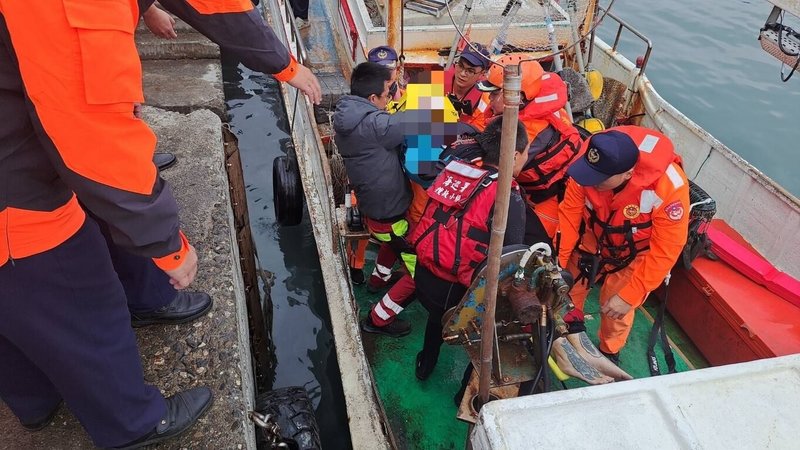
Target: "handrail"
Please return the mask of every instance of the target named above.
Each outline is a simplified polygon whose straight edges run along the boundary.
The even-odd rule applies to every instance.
[[[617,51],[617,49],[623,28],[627,29],[646,44],[646,51],[644,57],[642,58],[641,65],[637,64],[639,71],[639,76],[644,74],[653,46],[652,41],[636,29],[609,11],[598,5],[597,8],[605,12],[605,16],[609,17],[618,23],[616,34],[612,47],[612,51]],[[594,42],[597,26],[592,31],[588,57],[587,58],[587,65],[591,64],[594,47]]]
[[[300,35],[296,25],[293,11],[291,9],[291,5],[289,1],[283,1],[284,11],[285,13],[284,18],[289,24],[291,32],[290,31],[290,36],[297,49],[297,60],[300,64],[304,64],[308,58],[305,45]]]

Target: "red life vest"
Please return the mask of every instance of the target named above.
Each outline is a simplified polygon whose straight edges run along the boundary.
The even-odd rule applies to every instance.
[[[627,134],[637,145],[640,151],[640,156],[631,177],[622,191],[616,194],[612,191],[601,192],[591,187],[584,188],[586,203],[581,229],[590,226],[598,242],[597,252],[601,258],[599,267],[612,266],[616,268],[605,271],[610,273],[625,267],[633,261],[639,253],[649,249],[649,241],[652,231],[652,212],[660,206],[668,195],[683,185],[688,183],[682,170],[680,156],[675,153],[672,142],[660,132],[639,126],[620,126],[613,129]],[[661,182],[666,176],[671,182]],[[679,214],[687,214],[690,212],[681,210]],[[584,145],[584,151],[588,146],[588,139]]]
[[[452,160],[444,169],[427,191],[430,198],[423,214],[410,239],[416,249],[417,261],[438,277],[447,281],[460,283],[465,286],[470,285],[474,271],[487,257],[490,237],[489,226],[496,194],[496,174],[458,160]]]
[[[455,83],[455,74],[456,64],[452,64],[450,68],[444,72],[444,91],[448,97],[452,96],[451,101],[459,112],[459,121],[472,126],[477,129],[483,130],[483,110],[479,109],[479,105],[483,93],[477,89],[474,85],[468,89],[466,94],[462,98],[458,98],[453,91],[453,87]]]
[[[572,162],[582,155],[581,138],[577,129],[571,125],[564,109],[567,99],[567,86],[559,76],[548,72],[543,75],[540,93],[520,111],[519,119],[526,127],[531,145],[542,130],[549,126],[556,131],[551,142],[547,144],[546,148],[535,155],[527,162],[522,171],[516,179],[527,195],[535,203],[539,203],[562,192],[565,186],[566,170]]]

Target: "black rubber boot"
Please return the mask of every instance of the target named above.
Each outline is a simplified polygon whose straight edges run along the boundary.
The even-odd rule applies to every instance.
[[[474,369],[472,363],[468,363],[468,364],[462,377],[462,380],[460,388],[454,396],[453,400],[456,407],[460,406],[464,396]]]
[[[366,281],[363,269],[359,269],[350,267],[350,276],[351,280],[354,285],[363,285]]]
[[[367,333],[381,334],[392,337],[400,337],[408,335],[411,330],[410,324],[406,321],[401,319],[395,319],[390,323],[382,327],[379,327],[373,324],[369,314],[361,323],[361,329]]]
[[[423,381],[429,378],[435,367],[436,363],[431,364],[424,361],[423,356],[423,352],[419,352],[416,357],[415,375],[418,380]]]

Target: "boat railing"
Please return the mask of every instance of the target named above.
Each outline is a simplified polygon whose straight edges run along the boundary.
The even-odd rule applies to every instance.
[[[291,19],[295,16],[291,8],[291,3],[288,1],[281,1],[284,12],[284,16],[290,28],[289,33],[290,42],[295,46],[296,51],[295,55],[297,60],[300,64],[304,64],[307,60],[307,51],[306,49],[295,20]]]
[[[617,23],[617,29],[614,40],[611,46],[612,50],[617,53],[623,29],[626,29],[645,43],[646,49],[641,61],[637,60],[636,65],[639,70],[638,75],[640,77],[644,74],[653,46],[652,41],[642,33],[620,18],[611,12],[604,9],[598,5],[598,8],[603,15],[603,18],[607,17]],[[594,49],[594,45],[597,27],[593,27],[591,34],[590,45],[587,60],[587,66],[591,65]]]
[[[800,220],[800,200],[753,166],[678,110],[658,94],[646,76],[642,74],[642,64],[636,64],[618,51],[619,38],[612,45],[595,36],[591,47],[596,53],[591,68],[599,70],[603,74],[606,86],[622,83],[627,89],[620,103],[628,106],[620,109],[622,113],[610,118],[613,125],[620,119],[658,130],[669,136],[682,159],[687,176],[702,186],[717,201],[718,211],[716,217],[724,220],[741,234],[754,248],[779,269],[795,277],[800,277],[800,254],[794,251],[800,244],[800,237],[794,232]]]

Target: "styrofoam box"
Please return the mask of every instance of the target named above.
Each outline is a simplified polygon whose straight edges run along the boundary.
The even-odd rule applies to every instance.
[[[800,449],[800,354],[655,377],[492,402],[482,409],[479,420],[470,437],[474,450],[520,449],[743,449]]]

